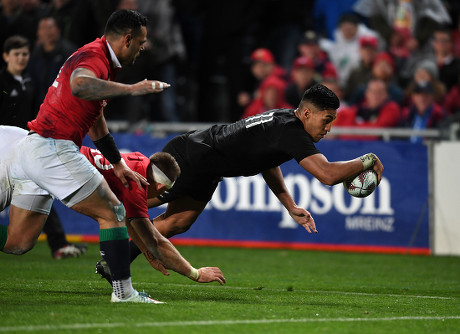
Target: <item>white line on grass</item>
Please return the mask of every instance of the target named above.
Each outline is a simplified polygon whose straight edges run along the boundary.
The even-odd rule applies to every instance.
[[[52,325],[22,326],[0,327],[0,332],[23,331],[48,331],[97,328],[110,328],[125,327],[129,328],[138,327],[176,327],[199,326],[228,325],[255,324],[286,323],[304,323],[327,322],[370,322],[393,321],[433,321],[456,320],[460,320],[460,316],[407,316],[403,317],[366,318],[311,318],[289,319],[271,319],[225,320],[199,321],[183,321],[165,322],[121,323],[98,323],[88,324],[82,323],[78,324]]]
[[[433,299],[450,300],[459,299],[455,297],[432,296],[418,295],[392,294],[387,294],[352,292],[346,291],[324,290],[306,290],[294,288],[288,292],[292,292],[319,293],[326,294],[334,294],[353,295],[357,295],[379,297],[387,296],[388,297],[399,297],[416,298]],[[287,289],[277,289],[261,287],[242,287],[230,286],[208,285],[187,284],[171,283],[161,283],[141,282],[137,282],[136,285],[168,285],[181,287],[200,288],[215,288],[224,289],[247,290],[256,290],[267,291],[280,292],[287,291]]]
[[[375,293],[353,292],[347,291],[325,290],[309,290],[292,288],[289,292],[302,292],[307,293],[330,294],[355,295],[359,296],[384,297],[399,297],[414,298],[429,299],[452,300],[456,300],[460,298],[456,297],[431,296],[421,295],[393,294],[379,293]],[[228,286],[196,284],[165,283],[137,282],[133,285],[140,286],[161,286],[171,286],[195,288],[215,288],[222,289],[245,290],[249,290],[251,291],[255,290],[279,292],[288,291],[287,289],[279,289],[260,287],[248,287]],[[54,281],[69,282],[74,282],[79,283],[86,284],[90,281],[72,280],[56,280]],[[100,282],[99,281],[91,281],[92,282]]]
[[[347,291],[325,290],[312,290],[298,289],[294,288],[288,292],[303,292],[307,293],[330,294],[357,295],[377,297],[402,297],[411,298],[432,299],[449,300],[453,300],[460,299],[457,297],[430,296],[422,295],[393,294],[379,293],[375,293],[353,292]],[[250,287],[226,286],[214,285],[192,284],[168,283],[137,282],[134,284],[137,286],[153,285],[156,286],[175,286],[179,287],[202,288],[234,289],[235,290],[254,290],[271,291],[278,292],[287,291],[287,289],[279,289],[260,287]],[[90,281],[70,280],[58,280],[64,282],[70,282],[87,283]],[[98,280],[91,282],[100,282]]]

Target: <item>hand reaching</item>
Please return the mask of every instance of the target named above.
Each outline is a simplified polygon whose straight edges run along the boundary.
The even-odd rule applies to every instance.
[[[294,206],[292,210],[289,211],[290,216],[300,225],[301,225],[306,229],[308,233],[313,233],[311,232],[317,233],[315,222],[313,218],[310,213],[306,210],[297,206]]]
[[[222,285],[227,282],[221,271],[218,267],[203,267],[198,269],[199,277],[197,281],[197,282],[202,283],[207,283],[215,281],[219,282]]]

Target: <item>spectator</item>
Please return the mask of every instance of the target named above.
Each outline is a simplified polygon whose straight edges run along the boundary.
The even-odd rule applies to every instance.
[[[278,109],[282,108],[295,109],[285,101],[285,94],[286,82],[275,76],[272,76],[264,80],[260,88],[260,93],[258,97],[252,101],[250,105],[246,108],[244,113],[241,118],[243,119],[252,116],[259,114],[272,109]]]
[[[460,73],[460,59],[455,56],[453,52],[453,48],[451,30],[446,27],[440,27],[435,30],[433,34],[433,46],[434,56],[439,69],[439,80],[445,85],[447,90],[449,90],[458,82],[458,78]]]
[[[386,84],[388,94],[390,99],[394,101],[401,106],[403,103],[404,95],[402,90],[396,82],[394,73],[395,67],[393,60],[389,54],[385,52],[381,52],[375,57],[372,67],[372,78],[384,81]],[[366,85],[362,85],[353,95],[348,102],[351,104],[355,104],[359,102],[363,99],[366,89]]]
[[[76,21],[76,9],[78,5],[77,0],[50,0],[47,15],[54,17],[58,25],[62,35],[65,39],[73,41],[77,45],[81,45],[81,38],[75,36],[75,30],[74,26]]]
[[[456,114],[460,115],[460,76],[457,84],[453,86],[447,94],[444,101],[444,109],[447,115],[451,115]]]
[[[38,109],[34,109],[35,91],[31,78],[25,72],[30,56],[30,49],[29,42],[26,38],[16,35],[7,39],[4,44],[3,51],[3,58],[7,65],[0,73],[0,108],[0,125],[7,125],[16,126],[27,130],[27,122],[34,118]],[[85,253],[87,249],[87,245],[72,244],[67,241],[61,222],[53,206],[43,229],[47,237],[48,244],[51,250],[52,257],[58,259],[70,257],[76,257]]]
[[[346,84],[344,88],[345,92],[345,99],[348,101],[357,91],[361,87],[367,83],[372,77],[372,68],[373,64],[378,52],[378,39],[373,36],[362,36],[359,40],[359,46],[360,62],[358,66],[352,70]]]
[[[340,18],[338,28],[335,33],[335,41],[327,40],[322,40],[320,43],[321,48],[327,51],[329,57],[337,70],[339,82],[342,87],[344,87],[353,68],[358,67],[360,59],[359,50],[359,38],[362,36],[373,36],[377,37],[376,33],[368,28],[360,22],[357,16],[353,14],[345,14]]]
[[[427,59],[420,62],[418,65],[412,81],[408,86],[405,92],[405,98],[406,104],[411,103],[412,97],[415,87],[419,84],[423,85],[429,82],[431,84],[430,87],[433,91],[432,92],[434,100],[437,104],[442,105],[446,94],[446,90],[445,86],[442,82],[438,80],[438,69],[436,63],[431,60]]]
[[[53,17],[48,16],[40,19],[37,32],[37,45],[32,53],[29,65],[29,72],[35,84],[37,92],[38,105],[34,106],[37,111],[39,106],[43,101],[45,96],[49,88],[57,76],[64,61],[78,48],[70,42],[60,37],[60,31],[56,21]]]
[[[411,43],[412,38],[408,29],[394,27],[390,36],[388,48],[388,52],[394,60],[395,64],[397,74],[405,65],[413,50],[412,48],[413,46]]]
[[[21,10],[14,15],[16,15],[13,20],[16,22],[16,26],[15,30],[9,33],[20,35],[28,39],[31,46],[31,50],[34,49],[37,36],[36,35],[37,28],[39,19],[44,16],[48,9],[48,4],[43,2],[42,0],[17,0],[20,4]],[[15,2],[15,0],[9,2]]]
[[[414,87],[412,95],[412,102],[409,107],[407,107],[403,110],[402,117],[402,125],[413,130],[422,130],[430,128],[435,128],[445,115],[443,109],[434,100],[434,89],[431,82],[419,82]],[[411,142],[422,142],[422,138],[418,136],[413,136],[409,138]]]
[[[323,80],[324,77],[333,77],[337,78],[337,73],[335,67],[329,59],[327,53],[320,48],[319,44],[319,40],[317,34],[313,31],[309,30],[305,32],[303,37],[299,43],[298,49],[300,56],[306,57],[311,59],[314,64],[315,76],[315,80],[319,82]]]
[[[27,129],[27,122],[34,118],[37,111],[33,109],[35,98],[35,88],[29,75],[25,71],[29,61],[30,55],[30,45],[28,40],[24,37],[18,35],[14,35],[7,39],[3,46],[3,59],[7,65],[0,71],[0,124],[16,126]]]
[[[262,82],[270,76],[275,76],[284,79],[285,74],[285,70],[275,63],[275,59],[271,51],[267,49],[263,48],[258,48],[251,53],[251,72],[256,81],[256,87],[250,92],[246,91],[242,91],[237,95],[238,103],[241,107],[245,107],[249,105],[253,99],[258,97],[258,89]]]
[[[285,71],[279,66],[275,63],[274,55],[268,49],[260,48],[254,51],[251,55],[252,65],[251,70],[255,78],[261,82],[268,77],[273,75],[281,78],[285,76]]]
[[[385,81],[378,79],[371,79],[367,85],[365,92],[365,98],[362,102],[345,109],[338,113],[337,118],[333,124],[337,126],[344,126],[368,128],[377,128],[394,127],[399,124],[401,116],[401,110],[397,103],[390,99]],[[378,137],[351,135],[348,135],[339,137],[343,139],[356,139],[354,140],[371,139],[376,140]]]
[[[300,102],[305,91],[317,83],[315,79],[315,70],[313,61],[309,58],[305,57],[299,57],[294,60],[291,72],[291,81],[286,88],[285,93],[287,103],[293,106],[297,106]]]

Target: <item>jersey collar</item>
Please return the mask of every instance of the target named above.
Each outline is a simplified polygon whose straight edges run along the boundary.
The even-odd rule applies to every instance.
[[[110,45],[108,41],[104,38],[105,42],[107,45],[111,58],[112,63],[114,68],[122,68],[122,67],[113,50]]]

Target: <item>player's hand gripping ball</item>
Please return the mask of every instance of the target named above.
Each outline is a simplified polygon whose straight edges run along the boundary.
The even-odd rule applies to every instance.
[[[360,198],[369,196],[373,192],[377,186],[378,182],[378,178],[376,173],[373,169],[368,169],[363,171],[358,175],[343,182],[344,187],[350,195]]]

